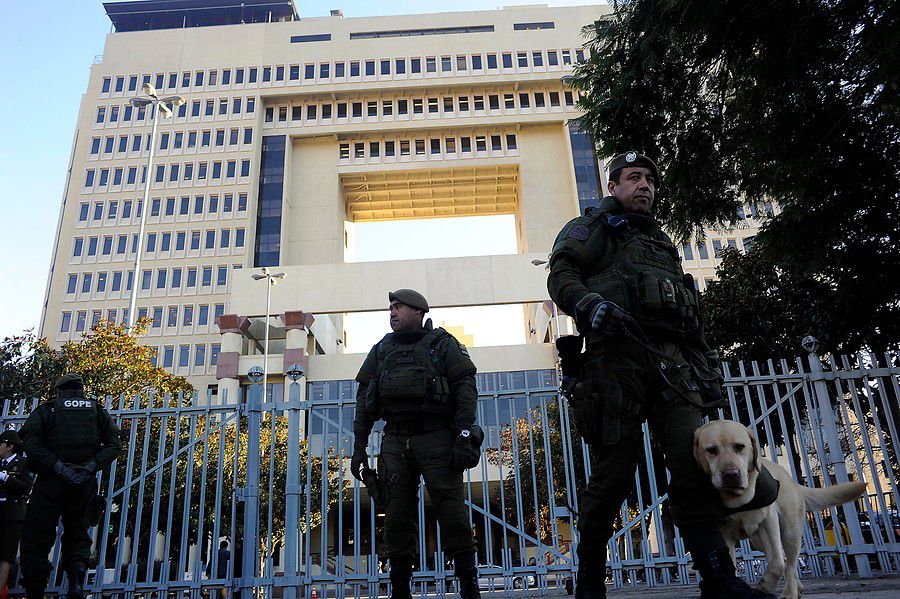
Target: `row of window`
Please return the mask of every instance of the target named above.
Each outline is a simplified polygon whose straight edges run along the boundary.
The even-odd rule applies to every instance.
[[[195,219],[207,219],[219,216],[228,216],[236,211],[240,216],[247,211],[248,193],[237,193],[237,200],[235,204],[235,194],[227,193],[221,196],[217,194],[160,198],[151,198],[151,212],[149,217],[182,217],[191,216]],[[78,222],[99,225],[107,224],[116,225],[130,222],[133,212],[135,217],[140,218],[143,207],[143,200],[125,199],[93,202],[82,202],[79,207]],[[134,211],[135,201],[137,207]]]
[[[212,287],[222,288],[228,285],[229,265],[211,266],[161,268],[157,269],[145,269],[141,270],[140,291],[149,291],[155,289],[162,292],[181,291],[198,291],[202,293],[213,293]],[[133,270],[125,271],[68,273],[66,288],[66,296],[89,296],[98,297],[108,293],[127,292],[131,291],[133,283]],[[230,269],[238,270],[243,267],[239,264],[233,264]],[[70,301],[74,297],[67,297]]]
[[[388,78],[418,78],[430,76],[459,76],[503,72],[543,71],[573,67],[573,62],[583,62],[585,58],[584,49],[562,49],[505,51],[470,54],[458,54],[335,61],[188,71],[135,75],[121,75],[105,77],[101,80],[100,97],[124,94],[136,94],[140,83],[153,83],[158,91],[167,93],[229,89],[233,86],[263,86],[288,82],[327,83],[360,80],[376,80]]]
[[[195,328],[206,327],[217,324],[219,317],[224,313],[225,303],[216,304],[201,304],[197,305],[138,307],[138,319],[151,318],[150,329],[162,329],[164,324],[167,329],[180,327],[180,332],[185,334],[193,332]],[[104,316],[102,310],[63,311],[61,315],[59,332],[63,334],[72,332],[81,333],[97,326],[102,319],[111,323],[126,324],[128,320],[129,309],[108,308]]]
[[[402,120],[406,118],[424,118],[428,117],[447,118],[489,114],[503,114],[566,107],[574,107],[576,98],[572,90],[506,93],[496,93],[434,97],[405,97],[377,100],[341,102],[319,102],[265,107],[264,123],[303,122],[308,125],[329,124],[349,119],[359,123],[364,120]]]
[[[160,253],[160,258],[168,258],[171,251],[183,253],[187,250],[196,254],[202,249],[211,252],[215,250],[233,250],[233,253],[240,253],[245,244],[245,228],[232,228],[168,232],[147,232],[143,252],[153,259],[156,253]],[[76,259],[106,256],[123,259],[137,251],[137,234],[131,234],[130,253],[129,251],[128,234],[102,236],[74,237],[72,247],[72,258]]]
[[[234,148],[251,145],[253,138],[253,127],[245,127],[242,132],[240,128],[193,131],[160,132],[157,149],[161,155],[178,150],[190,150],[196,148]],[[118,158],[137,155],[149,149],[150,138],[149,134],[135,134],[130,136],[126,134],[117,136],[93,137],[91,141],[90,156],[98,158]]]
[[[513,155],[518,155],[517,138],[516,133],[487,133],[483,134],[402,139],[343,142],[339,143],[339,162],[347,164],[362,160],[367,163],[386,161],[397,158],[402,161],[406,158],[431,159],[445,159]]]
[[[213,120],[217,117],[235,116],[242,115],[247,118],[255,113],[256,98],[252,97],[237,97],[201,100],[193,100],[180,105],[173,116],[177,119],[209,117],[205,120]],[[148,111],[146,107],[135,108],[129,103],[122,105],[117,104],[98,106],[95,119],[95,125],[118,126],[126,126],[132,124],[143,124],[153,118],[153,107]]]
[[[726,239],[713,239],[705,240],[696,243],[696,247],[689,244],[682,244],[681,249],[681,253],[685,261],[693,261],[695,258],[695,250],[696,248],[696,260],[706,260],[710,258],[709,243],[712,249],[712,256],[719,258],[724,247],[729,247],[734,249],[738,249],[738,239],[734,238],[728,238]],[[752,246],[752,237],[748,237],[740,240],[744,251],[749,251]]]
[[[221,183],[224,179],[227,184],[238,178],[249,179],[251,170],[251,159],[241,159],[239,166],[237,160],[226,160],[163,164],[155,165],[153,183],[167,185],[204,184],[211,182]],[[86,168],[83,193],[104,192],[109,187],[133,186],[138,184],[138,166],[131,167],[97,168]],[[140,185],[146,182],[146,167],[141,167]]]

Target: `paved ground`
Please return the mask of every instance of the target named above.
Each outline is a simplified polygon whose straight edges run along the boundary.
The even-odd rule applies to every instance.
[[[803,580],[804,588],[803,597],[819,599],[900,599],[900,575],[894,575],[867,579],[853,578],[832,578]],[[642,587],[631,589],[609,590],[608,595],[609,599],[617,599],[653,597],[657,598],[670,597],[678,597],[682,599],[696,599],[699,595],[699,589],[681,586],[662,589],[649,589]],[[558,597],[567,597],[562,594]]]

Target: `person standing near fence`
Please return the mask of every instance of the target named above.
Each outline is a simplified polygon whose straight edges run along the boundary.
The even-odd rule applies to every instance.
[[[22,445],[19,435],[13,430],[5,430],[0,435],[0,599],[6,598],[11,567],[15,563],[25,515],[27,498],[32,486],[32,475],[27,471],[25,457],[22,453]]]
[[[57,524],[61,517],[64,530],[62,538],[61,565],[68,577],[68,599],[81,599],[84,595],[83,587],[87,563],[90,558],[91,541],[85,525],[86,510],[95,490],[97,472],[109,466],[120,454],[122,447],[118,429],[105,409],[93,398],[85,397],[82,376],[71,373],[61,377],[56,384],[57,398],[40,404],[30,415],[20,431],[29,468],[38,475],[26,512],[21,550],[23,581],[28,599],[43,597],[51,567],[46,559],[55,541]]]
[[[557,237],[551,254],[548,287],[551,298],[567,314],[572,315],[583,338],[563,338],[558,346],[575,427],[590,447],[591,475],[579,503],[579,570],[576,588],[577,599],[605,597],[607,547],[620,506],[634,483],[635,469],[643,447],[642,425],[645,420],[665,455],[665,463],[671,474],[669,493],[673,515],[702,579],[700,586],[702,599],[775,599],[772,595],[751,588],[738,577],[719,528],[725,514],[721,499],[693,457],[693,433],[702,423],[703,410],[720,404],[722,397],[718,356],[707,347],[703,334],[699,297],[692,276],[683,274],[677,249],[650,212],[659,182],[658,168],[650,158],[631,150],[614,158],[609,165],[609,194],[597,206],[569,222]],[[759,484],[756,492],[770,492]]]
[[[464,500],[463,471],[478,464],[483,435],[475,423],[478,396],[475,381],[476,370],[465,347],[445,330],[432,328],[430,319],[423,324],[424,314],[430,310],[426,299],[414,290],[402,289],[389,294],[391,332],[374,346],[367,356],[356,378],[359,383],[354,424],[354,451],[351,462],[351,473],[360,481],[368,464],[367,447],[373,424],[380,418],[386,421],[377,470],[386,488],[385,538],[390,566],[393,599],[411,599],[410,584],[417,543],[416,511],[420,477],[423,477],[440,526],[445,553],[453,558],[461,598],[479,599],[475,542]]]

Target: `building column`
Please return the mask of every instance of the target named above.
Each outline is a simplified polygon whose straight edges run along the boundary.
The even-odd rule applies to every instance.
[[[290,366],[294,364],[300,364],[306,372],[308,364],[307,348],[310,328],[314,321],[313,315],[300,311],[287,311],[281,316],[286,332],[286,342],[283,357],[283,367],[282,372],[286,374]]]
[[[217,363],[216,376],[218,380],[218,393],[219,403],[237,403],[239,395],[240,385],[239,361],[242,352],[243,340],[249,328],[250,323],[247,317],[231,314],[226,314],[219,317],[218,324],[221,336],[221,345]]]

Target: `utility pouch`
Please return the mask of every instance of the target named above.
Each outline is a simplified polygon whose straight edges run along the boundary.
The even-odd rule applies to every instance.
[[[379,381],[380,397],[384,400],[392,399],[407,400],[415,399],[424,400],[432,391],[429,378],[425,367],[414,363],[413,356],[396,358],[394,368],[386,368],[382,371]]]
[[[374,379],[370,381],[366,390],[365,405],[366,413],[374,420],[380,419],[382,415],[382,407],[380,397],[378,381]]]
[[[718,352],[714,350],[708,350],[702,351],[689,348],[686,352],[691,368],[691,373],[697,385],[704,409],[712,410],[721,407],[726,403],[723,391],[724,378]]]
[[[609,445],[619,442],[621,435],[621,421],[626,408],[621,387],[615,377],[597,361],[592,361],[585,366],[582,377],[572,386],[571,397],[569,404],[570,416],[578,433],[587,443]]]

